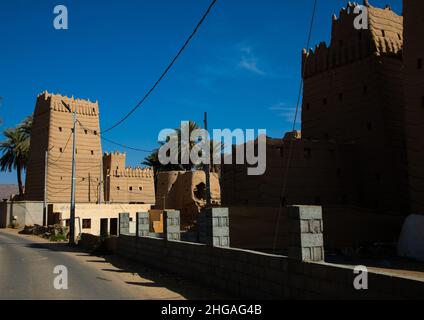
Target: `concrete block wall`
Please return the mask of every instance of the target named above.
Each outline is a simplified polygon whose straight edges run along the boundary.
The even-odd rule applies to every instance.
[[[211,246],[228,247],[230,246],[229,219],[229,212],[228,208],[207,208],[199,215],[199,238],[200,242]]]
[[[130,214],[128,213],[120,213],[119,216],[119,234],[126,235],[130,235]]]
[[[150,231],[149,230],[149,213],[147,212],[137,212],[136,215],[136,235],[139,236],[148,236]]]
[[[322,207],[318,206],[288,206],[289,216],[289,257],[297,260],[306,261],[324,261],[324,245],[323,228]]]
[[[165,210],[163,214],[164,214],[164,234],[165,240],[180,240],[180,212],[175,210]]]
[[[137,261],[142,264],[181,276],[203,285],[223,291],[236,298],[265,299],[424,299],[424,280],[401,278],[381,273],[369,272],[368,277],[368,290],[354,290],[353,283],[356,276],[352,268],[320,262],[305,262],[289,259],[284,256],[268,254],[239,249],[208,246],[203,244],[164,240],[146,237],[134,237],[122,235],[118,238],[117,249],[117,254]]]

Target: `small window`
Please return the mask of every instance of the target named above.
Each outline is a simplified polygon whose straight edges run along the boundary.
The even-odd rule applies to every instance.
[[[84,178],[83,176],[81,181],[85,181],[85,176]]]
[[[62,132],[62,127],[59,127],[59,131]]]
[[[143,187],[139,187],[139,191],[142,191],[143,189]]]
[[[97,135],[97,131],[92,132],[95,134],[93,135]]]
[[[60,153],[63,153],[63,148],[59,148]]]
[[[61,175],[60,180],[63,180],[63,177]]]
[[[116,188],[119,192],[120,188],[118,185]]]
[[[88,130],[85,129],[84,131],[86,135],[88,134]]]
[[[93,108],[93,112],[95,112],[95,108]]]
[[[82,219],[82,228],[85,229],[91,229],[91,219]]]
[[[401,40],[402,40],[402,38],[401,34],[398,33],[398,39]]]
[[[92,149],[91,151],[91,155],[94,155],[94,151]]]
[[[304,151],[304,155],[306,159],[311,159],[312,157],[311,153],[311,149],[309,148],[305,148]]]
[[[385,30],[382,30],[382,37],[385,37],[386,35]]]
[[[417,61],[417,69],[421,70],[423,67],[423,59],[421,58],[420,57]]]
[[[129,191],[133,191],[133,187],[131,185],[129,188]]]
[[[78,149],[75,149],[75,153],[78,154]]]
[[[71,130],[72,134],[74,131],[74,129],[72,127]]]

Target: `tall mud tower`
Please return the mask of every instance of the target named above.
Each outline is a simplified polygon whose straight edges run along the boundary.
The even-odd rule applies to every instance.
[[[82,203],[94,203],[102,201],[102,152],[99,131],[99,109],[98,104],[85,100],[70,98],[44,92],[38,96],[34,113],[34,121],[31,136],[30,155],[26,179],[26,200],[37,201],[43,201],[44,197],[45,182],[46,180],[47,199],[48,203],[66,203],[70,201],[71,191],[72,158],[73,136],[73,115],[64,106],[62,101],[69,105],[72,111],[76,110],[78,120],[83,126],[77,124],[76,131],[76,201]],[[45,159],[46,150],[48,153],[47,173],[45,170],[46,166]]]
[[[304,94],[302,112],[302,139],[326,140],[344,143],[353,143],[355,147],[355,161],[358,169],[356,173],[360,206],[377,210],[408,213],[407,205],[408,193],[407,188],[406,147],[404,129],[402,59],[403,37],[403,17],[398,15],[388,7],[383,9],[375,8],[366,1],[364,3],[368,11],[368,29],[357,30],[354,26],[356,4],[350,3],[340,11],[340,17],[333,16],[331,41],[329,45],[321,43],[313,50],[303,52]]]
[[[409,184],[411,208],[412,212],[424,214],[424,60],[424,17],[424,1],[420,0],[404,0],[404,33],[405,43],[404,47],[405,103],[405,111],[408,153]]]

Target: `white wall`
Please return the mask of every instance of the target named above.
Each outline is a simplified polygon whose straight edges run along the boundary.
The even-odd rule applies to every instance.
[[[95,235],[100,235],[100,223],[101,219],[108,219],[108,231],[110,227],[110,219],[115,218],[119,218],[119,213],[129,213],[133,221],[130,224],[130,233],[135,233],[136,212],[148,212],[151,208],[152,205],[146,204],[120,204],[114,203],[112,204],[76,204],[75,213],[76,220],[75,223],[75,234],[77,235],[81,233],[87,233]],[[64,221],[70,217],[70,204],[66,203],[67,204],[53,204],[53,213],[60,213],[62,220]],[[91,219],[91,228],[87,229],[82,228],[82,219]]]

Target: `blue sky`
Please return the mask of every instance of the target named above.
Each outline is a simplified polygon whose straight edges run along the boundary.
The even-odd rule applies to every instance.
[[[3,99],[0,115],[3,121],[0,130],[13,126],[33,112],[36,95],[45,90],[56,93],[100,101],[101,128],[105,129],[119,119],[136,104],[168,64],[209,5],[210,0],[71,0],[15,0],[0,2],[0,95]],[[306,45],[306,38],[313,0],[218,0],[214,9],[187,49],[164,80],[143,106],[126,123],[106,134],[107,138],[139,148],[154,149],[160,129],[177,127],[182,120],[193,120],[201,123],[204,111],[208,111],[210,127],[215,128],[267,129],[268,136],[281,137],[291,126],[300,78],[300,63],[301,49]],[[346,1],[330,0],[319,0],[311,45],[330,38],[331,16],[346,5]],[[53,26],[53,8],[61,3],[69,9],[69,30],[55,30]],[[146,154],[127,150],[128,165],[139,165]],[[389,2],[395,11],[401,12],[401,0],[372,0],[371,5],[382,6]],[[0,173],[0,183],[14,183],[16,179],[14,174]],[[103,151],[123,149],[103,142]]]

